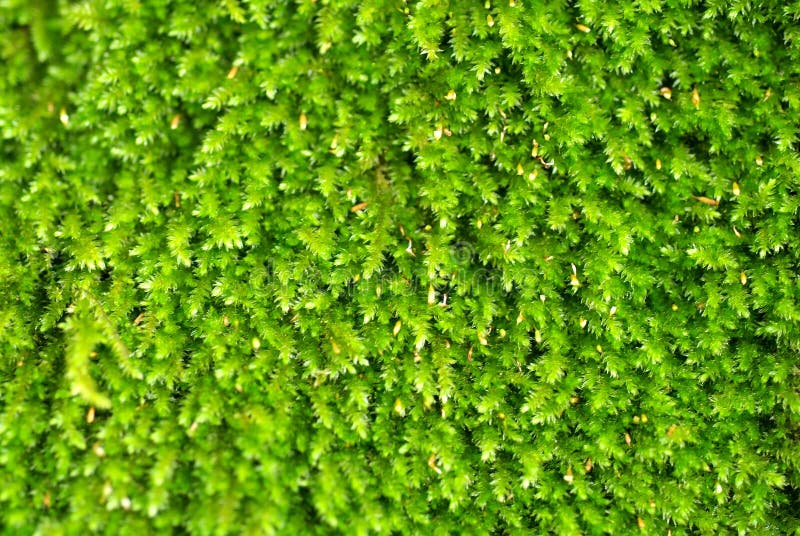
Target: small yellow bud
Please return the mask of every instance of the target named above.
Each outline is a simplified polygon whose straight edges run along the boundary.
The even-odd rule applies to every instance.
[[[451,88],[445,97],[446,100],[451,101],[455,101],[457,97],[455,90],[452,89]]]
[[[590,28],[585,25],[581,24],[577,24],[576,27],[579,31],[586,33],[588,33],[592,30]]]
[[[732,191],[735,196],[739,196],[741,192],[740,193],[740,188],[738,183],[737,182],[733,182],[732,189]]]
[[[656,162],[656,168],[657,170],[661,170],[662,166],[662,163],[660,159],[657,159]]]
[[[563,477],[564,480],[568,483],[572,483],[574,479],[573,473],[571,468],[572,467],[568,468],[566,473]]]
[[[61,122],[64,126],[68,126],[69,124],[69,116],[67,113],[65,108],[61,108],[59,118]]]
[[[303,131],[307,129],[308,121],[307,117],[305,113],[301,113],[299,117],[299,126],[300,130],[304,130]]]
[[[397,336],[400,331],[402,327],[402,323],[399,319],[395,324],[393,330],[393,335],[396,336]]]
[[[489,27],[493,27],[495,23],[493,18],[491,14],[487,15],[487,24]]]
[[[432,453],[427,462],[429,467],[434,470],[437,474],[441,474],[442,472],[440,468],[436,465],[436,457],[435,453]]]
[[[740,281],[742,285],[746,285],[748,280],[747,276],[744,271],[741,271],[740,274]]]
[[[694,88],[692,94],[692,102],[695,108],[698,109],[700,108],[700,96],[698,91],[697,88]]]
[[[233,66],[232,66],[227,75],[227,79],[229,80],[235,78],[238,72],[239,67],[235,65]]]
[[[671,100],[672,92],[671,94],[671,89],[667,87],[661,87],[660,92],[661,96],[668,100]]]
[[[259,339],[257,338],[253,338],[252,341],[252,346],[255,351],[259,350],[261,346],[261,343]]]

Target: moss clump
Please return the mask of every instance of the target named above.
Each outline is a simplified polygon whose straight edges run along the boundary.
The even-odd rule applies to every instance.
[[[800,417],[798,245],[800,89],[799,3],[763,2],[607,2],[338,0],[107,0],[5,0],[0,2],[0,461],[0,530],[6,534],[147,533],[348,534],[788,534],[800,527]]]

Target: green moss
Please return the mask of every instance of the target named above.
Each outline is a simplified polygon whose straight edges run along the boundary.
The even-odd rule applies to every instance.
[[[523,534],[790,534],[800,527],[800,321],[798,255],[800,87],[799,4],[784,1],[746,2],[457,1],[231,0],[198,3],[185,0],[4,0],[0,2],[0,527],[4,534],[296,533]]]

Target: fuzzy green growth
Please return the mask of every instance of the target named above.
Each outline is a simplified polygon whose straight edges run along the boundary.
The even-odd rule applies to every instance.
[[[790,534],[800,526],[800,309],[799,254],[800,4],[789,2],[582,1],[230,0],[0,0],[0,532],[7,534],[565,534]]]

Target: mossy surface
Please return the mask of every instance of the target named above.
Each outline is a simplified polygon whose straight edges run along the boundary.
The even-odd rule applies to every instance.
[[[800,297],[799,266],[800,2],[582,1],[229,0],[0,0],[0,532],[4,534],[672,534],[795,534],[800,526]]]

